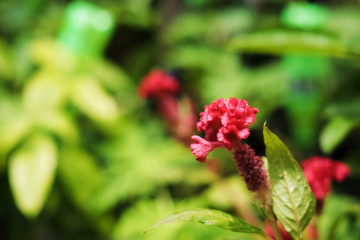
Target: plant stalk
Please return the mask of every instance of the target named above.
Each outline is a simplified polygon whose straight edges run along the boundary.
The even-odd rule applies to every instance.
[[[281,235],[277,226],[275,218],[272,216],[270,220],[269,218],[269,222],[275,238],[277,240],[283,240],[282,236]]]

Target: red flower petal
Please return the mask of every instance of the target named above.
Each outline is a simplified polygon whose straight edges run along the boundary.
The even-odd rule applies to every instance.
[[[197,124],[197,128],[199,132],[205,132],[205,139],[212,141],[219,141],[224,143],[230,152],[232,143],[234,140],[245,139],[249,136],[250,132],[247,128],[255,121],[255,114],[258,113],[258,109],[250,107],[247,102],[247,101],[235,98],[229,98],[228,100],[220,99],[216,100],[208,106],[205,106],[205,111],[200,114],[200,119]]]
[[[225,147],[225,146],[222,142],[212,141],[208,141],[198,136],[194,135],[193,137],[192,135],[192,140],[196,141],[198,143],[192,143],[190,146],[191,152],[196,156],[196,160],[200,161],[201,162],[205,162],[207,155],[216,148]]]

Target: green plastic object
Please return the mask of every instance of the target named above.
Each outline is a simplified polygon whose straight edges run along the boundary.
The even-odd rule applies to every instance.
[[[282,23],[289,27],[310,30],[315,29],[321,26],[326,20],[328,16],[328,13],[325,8],[321,7],[320,5],[303,2],[297,3],[291,3],[286,6],[281,15],[281,19]]]
[[[288,118],[291,125],[291,133],[292,137],[302,148],[307,149],[313,147],[316,142],[316,136],[319,123],[319,113],[323,105],[323,87],[327,77],[331,71],[331,66],[329,59],[321,56],[296,54],[283,56],[282,62],[283,66],[289,77],[288,87],[288,93],[285,99],[285,105],[287,109]],[[309,30],[314,30],[320,28],[325,22],[328,15],[326,10],[318,5],[304,2],[302,3],[291,3],[286,6],[281,16],[282,23],[286,26],[294,29]]]
[[[66,7],[61,28],[58,37],[59,42],[67,47],[73,52],[81,56],[90,56],[97,57],[101,56],[113,32],[115,24],[114,17],[107,10],[89,2],[81,1],[76,1],[71,3]]]

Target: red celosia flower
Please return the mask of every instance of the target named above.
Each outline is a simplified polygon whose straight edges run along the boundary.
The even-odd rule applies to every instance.
[[[246,139],[250,133],[249,129],[247,129],[255,120],[255,114],[258,113],[258,109],[250,107],[247,102],[247,101],[239,99],[233,98],[229,98],[228,100],[220,99],[216,100],[208,106],[205,106],[205,111],[200,114],[200,120],[197,124],[197,128],[199,132],[205,132],[205,139],[209,141],[216,141],[224,143],[227,149],[231,151],[233,141],[242,139]]]
[[[200,120],[197,124],[197,129],[201,132],[205,132],[205,139],[198,136],[191,137],[197,143],[192,143],[190,147],[192,152],[198,161],[204,162],[208,154],[216,148],[225,147],[230,151],[234,148],[234,160],[239,171],[247,185],[248,189],[257,193],[256,197],[262,202],[264,206],[268,205],[269,193],[269,180],[260,157],[256,156],[254,151],[249,145],[241,143],[241,140],[247,138],[250,132],[248,128],[255,120],[255,114],[258,113],[258,109],[250,107],[245,100],[230,98],[228,100],[220,99],[216,100],[208,106],[205,106],[205,111],[200,114]]]
[[[338,183],[342,181],[349,175],[350,171],[349,167],[345,164],[339,161],[335,161],[329,158],[317,157],[313,157],[302,161],[301,165],[303,169],[304,174],[315,196],[318,201],[323,201],[327,195],[331,192],[331,183],[334,178]]]
[[[147,98],[157,98],[160,96],[158,95],[166,94],[175,95],[179,92],[180,88],[180,85],[178,81],[173,77],[160,70],[155,70],[151,71],[142,81],[139,87],[138,88],[138,95],[142,98],[146,99]]]

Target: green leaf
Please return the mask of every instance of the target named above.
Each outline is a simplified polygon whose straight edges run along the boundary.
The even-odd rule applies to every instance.
[[[358,46],[350,45],[339,39],[333,38],[323,34],[318,34],[306,32],[278,31],[271,31],[269,32],[260,32],[237,37],[231,40],[228,45],[228,50],[258,53],[281,54],[295,53],[304,54],[317,54],[342,58],[353,57],[360,58],[360,47]]]
[[[73,71],[74,66],[77,66],[77,59],[76,55],[57,43],[54,39],[41,38],[37,38],[30,43],[29,49],[29,53],[32,60],[37,63],[45,69],[56,69],[56,71],[69,72]]]
[[[349,119],[342,116],[337,116],[331,120],[324,128],[320,135],[320,145],[323,151],[328,154],[332,152],[336,147],[359,122],[360,122],[359,119]]]
[[[22,213],[28,217],[32,218],[37,216],[41,210],[44,204],[51,187],[55,175],[55,171],[57,163],[56,158],[57,152],[56,147],[52,139],[43,135],[35,135],[21,148],[14,153],[9,160],[9,179],[11,187],[15,200],[17,206]]]
[[[310,221],[315,211],[316,202],[315,198],[299,165],[282,141],[264,125],[263,131],[266,148],[266,155],[268,159],[268,170],[272,186],[272,193],[273,211],[282,224],[286,231],[295,239],[300,239],[301,233]]]
[[[45,112],[41,115],[34,116],[34,113],[31,118],[34,118],[34,124],[40,128],[42,128],[53,133],[59,137],[64,141],[68,143],[75,143],[79,142],[80,137],[74,121],[67,112],[63,111],[49,111]]]
[[[318,237],[319,240],[338,239],[360,239],[360,206],[357,202],[357,198],[352,198],[348,196],[343,196],[334,194],[330,194],[327,198],[321,214],[317,219],[317,223]]]
[[[265,236],[262,230],[254,226],[232,216],[231,215],[218,210],[197,208],[195,209],[191,209],[179,211],[174,213],[175,214],[170,215],[151,227],[144,231],[143,234],[150,230],[165,224],[186,221],[198,222],[207,225],[212,225],[217,226],[224,229],[236,232],[247,233],[259,234]]]
[[[44,71],[39,71],[32,75],[27,81],[23,91],[23,95],[22,102],[25,110],[35,115],[41,115],[45,112],[50,110],[59,109],[66,101],[68,89],[70,87],[67,83],[61,76],[57,74],[52,71]]]
[[[12,58],[10,48],[1,38],[0,41],[0,77],[4,77],[6,79],[11,78],[13,74]]]
[[[120,113],[116,103],[113,97],[100,85],[96,79],[89,75],[83,75],[74,81],[73,86],[73,90],[71,93],[71,98],[74,104],[80,109],[89,117],[98,122],[103,123],[113,123],[118,117]]]
[[[58,169],[60,182],[64,187],[67,196],[77,207],[85,213],[91,215],[97,214],[97,210],[91,204],[92,199],[98,197],[98,192],[104,185],[104,177],[102,169],[97,165],[96,160],[92,156],[92,155],[85,150],[78,147],[72,147],[68,148],[64,148],[60,154],[60,160]]]
[[[223,229],[218,227],[195,224],[193,222],[185,221],[174,224],[169,224],[165,227],[161,227],[152,232],[147,233],[145,236],[140,233],[144,230],[144,226],[150,225],[155,222],[167,213],[176,211],[172,201],[168,199],[167,192],[163,192],[162,194],[157,196],[153,199],[144,198],[138,201],[126,209],[121,215],[113,227],[113,231],[111,239],[133,239],[180,240],[197,240],[201,239],[222,240],[230,238],[235,239],[235,238],[245,240],[259,240],[264,238],[259,235],[234,232]],[[186,201],[176,201],[176,209],[190,209],[197,208],[197,206],[204,207],[209,203],[202,197],[188,197]],[[161,204],[161,208],[159,208],[159,204]]]
[[[15,101],[13,102],[9,99],[1,98],[0,101],[0,147],[0,169],[4,164],[5,156],[24,138],[30,133],[33,128],[33,124],[31,120],[25,112],[22,109],[20,101]]]

